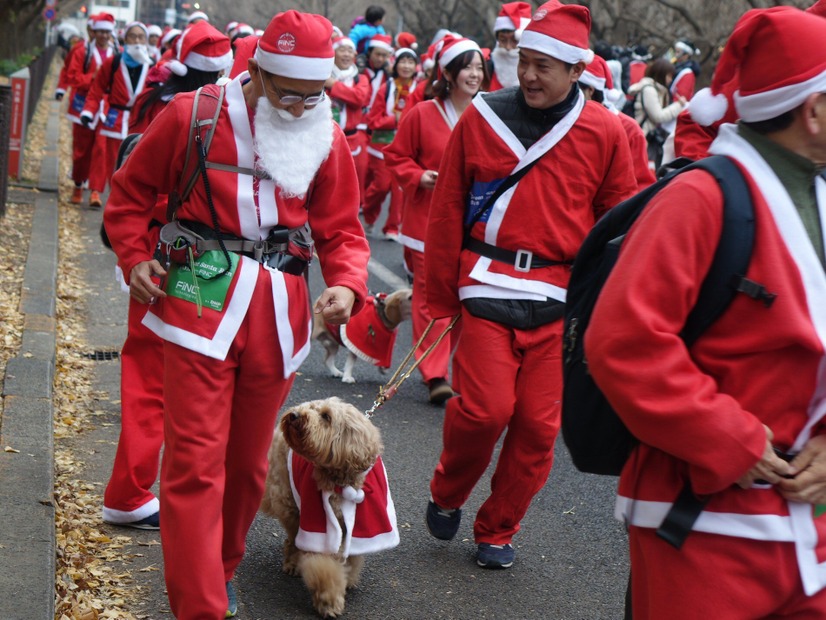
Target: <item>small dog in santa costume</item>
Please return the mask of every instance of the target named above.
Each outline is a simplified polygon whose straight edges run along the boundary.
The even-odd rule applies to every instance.
[[[343,614],[346,590],[357,584],[363,563],[363,555],[395,547],[400,543],[395,512],[381,455],[383,447],[379,431],[360,410],[334,397],[301,404],[286,411],[277,426],[269,453],[269,467],[261,509],[266,514],[278,518],[286,531],[282,568],[285,573],[301,576],[312,594],[314,607],[322,617],[333,618]]]
[[[382,293],[368,297],[363,310],[354,316],[344,325],[331,325],[324,322],[320,315],[314,313],[312,338],[322,344],[325,349],[325,364],[333,377],[340,377],[343,383],[355,383],[353,368],[357,358],[375,365],[383,372],[391,366],[392,354],[399,323],[412,317],[412,289],[404,288],[389,294]],[[348,353],[343,372],[337,368],[334,360],[341,345],[347,349]]]

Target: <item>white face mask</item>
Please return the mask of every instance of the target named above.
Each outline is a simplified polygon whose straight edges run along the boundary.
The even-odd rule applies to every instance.
[[[125,53],[129,55],[135,61],[143,65],[150,64],[152,61],[147,44],[127,44],[124,48]]]

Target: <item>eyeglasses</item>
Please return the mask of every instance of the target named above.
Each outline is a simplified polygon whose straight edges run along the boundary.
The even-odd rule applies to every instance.
[[[305,106],[314,106],[320,103],[325,99],[326,95],[324,90],[318,93],[303,95],[284,95],[277,85],[270,83],[280,104],[287,107],[303,102]],[[267,91],[267,86],[262,77],[262,85],[265,91]]]

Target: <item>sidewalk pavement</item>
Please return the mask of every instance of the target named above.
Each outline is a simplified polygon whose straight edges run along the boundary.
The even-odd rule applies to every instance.
[[[55,543],[53,411],[52,389],[54,376],[56,344],[56,301],[58,242],[58,151],[60,103],[51,102],[46,130],[46,144],[36,190],[31,234],[19,310],[25,316],[21,348],[17,356],[9,360],[3,382],[4,409],[0,423],[0,445],[4,450],[0,455],[0,510],[0,617],[7,619],[50,619],[54,617]],[[20,452],[6,452],[6,446]]]

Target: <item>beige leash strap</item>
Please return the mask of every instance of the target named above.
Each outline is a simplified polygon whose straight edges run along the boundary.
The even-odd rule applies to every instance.
[[[434,325],[436,321],[432,319],[419,339],[406,356],[387,383],[381,386],[378,394],[371,408],[364,413],[369,420],[376,411],[395,395],[402,384],[415,370],[419,365],[435,348],[453,328],[461,315],[456,315],[451,320],[449,324],[433,343],[425,350],[421,357],[405,370],[416,350],[420,347]]]

